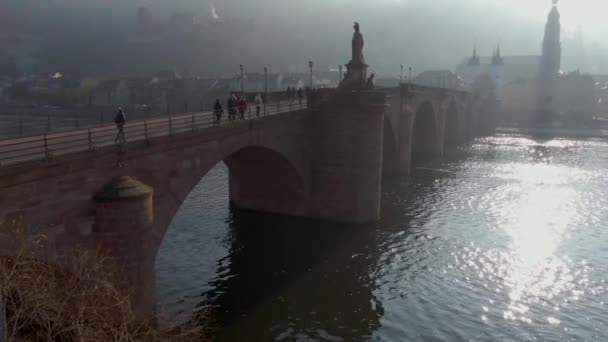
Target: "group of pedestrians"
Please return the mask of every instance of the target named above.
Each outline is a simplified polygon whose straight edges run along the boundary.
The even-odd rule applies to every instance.
[[[245,115],[250,110],[250,106],[245,96],[244,95],[239,98],[233,92],[226,102],[226,106],[228,113],[228,120],[233,121],[238,119],[245,120]],[[126,124],[126,115],[124,110],[119,107],[114,119],[118,132],[115,139],[115,143],[118,145],[122,145],[126,143],[124,128]],[[214,124],[221,123],[224,110],[219,98],[215,101],[213,109],[214,119]],[[259,117],[262,112],[264,106],[264,102],[261,94],[259,92],[254,98],[253,102],[256,117]],[[302,103],[303,95],[300,90],[298,94],[300,97],[300,103]],[[295,89],[293,89],[293,95],[295,98]]]
[[[302,88],[300,88],[296,90],[294,86],[294,88],[288,87],[286,91],[287,98],[289,102],[291,102],[295,101],[297,96],[299,103],[301,105],[302,105],[304,96],[304,92]]]
[[[226,106],[228,111],[228,120],[231,121],[237,120],[237,115],[240,120],[245,120],[245,115],[248,111],[250,106],[245,96],[241,96],[239,99],[233,92],[226,102]],[[218,125],[221,121],[224,113],[224,108],[223,108],[219,98],[215,100],[214,109],[214,123]],[[263,107],[263,100],[261,94],[257,93],[254,99],[254,104],[256,113],[256,117],[259,117]]]

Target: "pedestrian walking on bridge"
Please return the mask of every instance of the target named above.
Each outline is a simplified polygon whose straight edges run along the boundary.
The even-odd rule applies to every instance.
[[[237,101],[236,97],[233,93],[230,98],[227,101],[228,113],[228,117],[229,121],[232,121],[236,119],[237,111]]]
[[[246,99],[244,95],[242,95],[238,103],[238,105],[239,115],[241,120],[245,120],[245,114],[248,108],[248,104]]]
[[[224,111],[221,104],[219,99],[216,99],[214,106],[214,113],[215,119],[214,124],[218,124],[221,122],[221,118],[223,114]]]
[[[256,117],[259,117],[260,115],[261,109],[262,111],[263,102],[261,94],[258,93],[255,97],[254,102],[256,109]]]
[[[374,84],[374,79],[375,75],[372,73],[368,79],[366,84],[366,88],[369,90],[370,90],[374,89],[375,85]]]
[[[123,109],[119,107],[116,115],[114,119],[115,124],[116,124],[118,131],[117,135],[115,139],[115,143],[119,145],[126,143],[126,140],[124,132],[124,126],[126,123],[126,117],[125,113]]]
[[[299,89],[298,89],[297,93],[299,101],[299,104],[302,105],[303,101],[304,94],[303,93],[303,89],[301,88]]]

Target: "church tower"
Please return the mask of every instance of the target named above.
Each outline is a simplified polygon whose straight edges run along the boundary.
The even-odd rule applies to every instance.
[[[562,48],[560,38],[561,25],[560,22],[560,14],[557,7],[558,0],[553,0],[553,7],[548,16],[548,20],[546,24],[542,50],[541,69],[540,75],[542,79],[552,79],[558,76],[561,64],[561,58]]]
[[[561,28],[560,19],[560,14],[557,7],[558,0],[553,0],[553,7],[549,13],[544,36],[541,61],[539,73],[538,94],[538,99],[539,121],[547,121],[557,112],[555,94],[556,82],[559,74],[561,63],[561,54],[562,48],[560,38],[560,32]]]
[[[469,60],[466,67],[465,74],[465,85],[468,90],[472,90],[472,86],[475,81],[479,76],[481,72],[480,58],[478,56],[476,47],[475,46],[472,56]]]
[[[496,96],[498,100],[502,100],[502,92],[504,85],[504,74],[505,76],[504,67],[504,61],[501,55],[500,46],[499,46],[493,54],[490,70],[491,77],[495,85],[496,89]]]

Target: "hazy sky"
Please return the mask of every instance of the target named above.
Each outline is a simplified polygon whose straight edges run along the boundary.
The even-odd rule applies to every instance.
[[[608,0],[560,0],[558,4],[562,17],[562,23],[566,30],[576,29],[578,25],[582,25],[584,30],[594,35],[604,35],[603,40],[608,40]],[[442,0],[445,2],[451,2],[464,5],[492,5],[531,19],[544,21],[552,5],[552,0]],[[419,1],[417,0],[372,0],[379,4],[398,4]],[[331,2],[341,5],[345,5],[355,2],[364,2],[367,0],[328,0]]]
[[[154,20],[165,21],[171,13],[183,11],[198,14],[204,21],[206,16],[211,17],[211,8],[216,6],[219,17],[252,21],[255,25],[234,37],[225,36],[216,48],[229,47],[223,55],[217,54],[216,60],[198,61],[198,67],[231,68],[245,60],[253,67],[259,68],[263,65],[277,65],[283,68],[305,68],[308,60],[312,59],[326,65],[337,65],[349,57],[352,21],[360,21],[366,41],[366,57],[378,70],[393,70],[403,63],[414,66],[416,70],[451,68],[469,56],[475,44],[482,55],[490,55],[499,42],[504,55],[540,55],[545,21],[552,6],[552,0],[0,0],[27,13],[38,13],[27,20],[21,18],[14,23],[42,27],[36,32],[60,31],[53,35],[66,41],[60,51],[64,60],[66,56],[80,56],[78,49],[83,30],[99,32],[112,31],[119,36],[128,37],[136,23],[138,6],[144,5],[150,8]],[[567,70],[582,69],[597,62],[587,60],[594,45],[601,47],[602,54],[596,54],[595,59],[603,61],[608,40],[608,0],[559,0],[563,32],[562,40],[564,49],[563,67]],[[165,49],[163,59],[170,61],[169,53],[176,55],[208,54],[208,49],[199,51],[175,47],[173,51]],[[584,39],[574,34],[580,24]],[[601,72],[608,72],[608,65],[603,62]],[[236,56],[234,60],[228,60],[225,56]],[[184,63],[172,61],[167,65]],[[101,55],[98,50],[89,54]],[[0,5],[0,19],[3,10]],[[65,26],[61,32],[58,26]],[[46,26],[39,24],[46,21]]]
[[[584,30],[595,35],[602,34],[606,35],[603,39],[608,39],[608,0],[561,0],[558,5],[560,10],[562,22],[566,30],[570,30],[575,29],[578,25],[582,25]],[[476,2],[490,4],[499,7],[503,7],[520,15],[539,20],[545,20],[551,5],[551,0],[464,0],[467,2]],[[399,0],[382,0],[385,1],[401,1]]]

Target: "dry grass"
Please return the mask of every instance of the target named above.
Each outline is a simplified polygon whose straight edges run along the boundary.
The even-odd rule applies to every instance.
[[[99,255],[90,255],[85,252],[77,253],[78,257],[65,258],[61,263],[63,268],[38,260],[43,244],[44,238],[33,239],[20,233],[22,230],[11,226],[12,237],[21,236],[13,241],[9,257],[0,257],[0,296],[6,306],[7,342],[37,341],[43,342],[128,341],[206,341],[208,332],[198,326],[183,326],[168,332],[159,331],[154,323],[140,318],[133,310],[128,300],[112,284],[112,275]],[[7,232],[6,226],[1,230]]]

